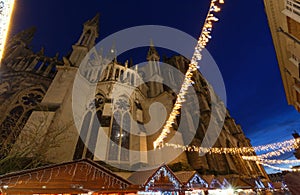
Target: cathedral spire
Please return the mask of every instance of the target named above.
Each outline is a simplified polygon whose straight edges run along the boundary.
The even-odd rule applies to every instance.
[[[163,91],[163,87],[162,82],[163,80],[161,76],[161,72],[159,63],[160,57],[154,45],[152,39],[150,42],[150,46],[147,54],[147,58],[149,66],[148,67],[148,71],[151,79],[157,82],[149,82],[148,84],[149,89],[148,93],[149,97],[155,97],[162,93]]]
[[[70,57],[70,59],[71,63],[75,66],[79,66],[82,60],[88,52],[89,50],[95,46],[96,39],[98,38],[99,34],[99,22],[100,14],[98,13],[97,12],[96,16],[91,19],[87,21],[83,24],[83,31],[78,41],[74,46],[73,44],[73,51]]]
[[[91,19],[84,23],[85,26],[94,26],[99,27],[99,23],[100,15],[101,14],[97,13],[94,18]]]
[[[29,28],[20,32],[13,36],[9,42],[9,43],[14,42],[20,42],[25,45],[27,46],[31,43],[33,38],[36,31],[36,28],[34,27],[30,27],[32,28]]]
[[[94,46],[96,38],[98,38],[99,34],[99,20],[100,16],[98,12],[96,15],[96,16],[89,20],[84,23],[83,32],[79,40],[76,45],[80,45],[88,47],[89,50],[90,48]]]
[[[150,45],[147,55],[147,60],[150,61],[159,61],[160,59],[160,57],[154,45],[152,40],[150,40]]]
[[[31,28],[24,30],[18,33],[11,38],[7,43],[3,58],[4,61],[8,62],[13,58],[23,56],[27,56],[29,52],[30,53],[33,53],[30,48],[30,45],[33,39],[36,29],[35,27],[31,27]]]

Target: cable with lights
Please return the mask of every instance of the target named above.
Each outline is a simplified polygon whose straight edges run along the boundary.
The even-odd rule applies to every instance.
[[[264,158],[269,158],[274,156],[278,156],[287,152],[289,152],[300,147],[300,138],[296,138],[298,139],[292,139],[281,142],[274,143],[260,146],[250,147],[233,147],[229,148],[223,147],[217,147],[207,148],[199,146],[192,145],[188,145],[184,146],[179,144],[165,143],[165,146],[172,147],[176,149],[181,149],[182,151],[197,152],[201,153],[218,154],[253,154],[254,152],[269,151],[268,153],[257,156],[247,156],[250,157],[257,158],[255,157]],[[270,151],[274,149],[276,151]]]
[[[216,4],[223,4],[225,0],[211,0],[208,13],[203,27],[199,38],[193,55],[187,71],[182,85],[178,95],[177,96],[176,101],[167,121],[166,122],[163,128],[161,133],[158,137],[153,143],[154,149],[163,147],[164,145],[164,141],[167,137],[170,132],[171,132],[172,124],[174,124],[176,120],[176,116],[180,113],[179,109],[180,110],[182,106],[182,103],[185,102],[185,96],[187,92],[189,85],[190,87],[193,83],[192,78],[193,77],[193,73],[198,69],[198,60],[199,62],[202,58],[202,54],[201,53],[203,49],[204,49],[211,38],[211,33],[213,25],[213,22],[219,21],[217,20],[219,19],[214,16],[214,12],[218,12],[222,9]]]
[[[8,35],[10,23],[11,20],[14,7],[15,0],[1,0],[0,3],[0,62],[3,57],[5,46]]]

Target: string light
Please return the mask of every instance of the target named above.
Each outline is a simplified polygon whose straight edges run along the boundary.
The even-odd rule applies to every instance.
[[[211,1],[208,13],[201,33],[199,38],[193,55],[187,71],[182,85],[173,108],[170,114],[168,119],[165,124],[160,135],[158,137],[153,143],[154,148],[163,147],[164,139],[166,139],[169,133],[171,132],[172,124],[175,123],[177,114],[180,114],[179,110],[181,109],[183,101],[184,103],[185,101],[185,96],[187,92],[189,86],[191,86],[193,82],[192,80],[193,74],[198,68],[198,60],[199,62],[202,58],[202,54],[201,53],[203,49],[204,49],[211,38],[211,33],[213,25],[213,21],[214,22],[218,21],[218,18],[215,17],[213,13],[215,12],[219,12],[221,10],[216,3],[218,2],[223,5],[224,1],[222,0],[211,0]]]
[[[290,148],[295,148],[299,147],[300,143],[300,138],[296,138],[298,139],[292,139],[281,142],[274,143],[260,146],[253,147],[256,152],[263,151],[275,150],[277,149],[289,147]]]
[[[181,185],[182,185],[178,179],[164,166],[163,166],[159,168],[160,169],[155,172],[155,173],[149,180],[145,186],[145,191],[149,191],[151,190],[150,188],[155,185],[155,183],[162,175],[168,177],[169,180],[174,184],[175,188],[180,189]]]
[[[270,168],[275,170],[284,171],[295,172],[299,172],[300,170],[300,168],[287,168],[279,167],[267,164],[268,163],[259,162],[258,163],[262,165]]]
[[[286,152],[288,152],[292,151],[300,146],[300,138],[295,139],[287,140],[286,141],[269,144],[260,146],[252,147],[234,147],[228,148],[224,147],[217,147],[207,148],[193,145],[189,145],[185,146],[177,144],[166,143],[165,146],[172,147],[176,149],[180,149],[183,151],[194,152],[214,154],[252,154],[255,152],[268,151],[278,149],[278,150],[266,153],[261,155],[255,156],[247,156],[250,157],[263,159],[264,158],[269,158],[274,156],[278,156]]]
[[[13,11],[14,7],[15,0],[1,0],[0,3],[0,63],[3,56],[6,40],[8,35],[9,27]]]
[[[273,160],[269,159],[262,159],[256,156],[256,158],[255,158],[252,156],[243,156],[241,157],[245,160],[251,161],[255,161],[269,164],[296,164],[300,163],[300,160],[281,160],[271,159]]]

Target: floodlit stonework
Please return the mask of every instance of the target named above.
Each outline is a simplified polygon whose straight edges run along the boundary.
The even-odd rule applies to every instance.
[[[127,62],[120,64],[115,57],[103,71],[100,64],[107,63],[107,58],[98,53],[95,54],[96,63],[92,69],[80,69],[81,80],[83,84],[96,86],[96,93],[90,95],[83,86],[79,96],[84,99],[85,111],[75,117],[79,121],[74,121],[72,106],[72,93],[74,80],[82,60],[95,44],[98,37],[99,19],[98,15],[84,24],[83,31],[77,43],[72,46],[72,52],[69,56],[65,56],[60,62],[57,57],[51,58],[45,57],[43,49],[36,54],[29,50],[30,42],[33,36],[33,30],[25,31],[13,38],[7,48],[1,71],[0,98],[1,102],[0,107],[1,141],[2,145],[11,145],[6,149],[13,151],[13,146],[22,144],[22,138],[28,131],[32,130],[31,125],[42,118],[42,123],[39,127],[39,132],[45,132],[45,141],[51,132],[61,126],[68,127],[59,135],[62,139],[56,146],[48,148],[46,161],[56,163],[71,161],[76,159],[89,158],[95,161],[104,160],[113,164],[121,163],[129,167],[142,167],[147,164],[154,165],[160,160],[167,161],[171,160],[170,164],[180,164],[191,167],[203,174],[214,174],[227,175],[234,174],[246,177],[267,177],[263,167],[251,161],[244,161],[239,154],[235,155],[227,154],[208,154],[201,156],[196,152],[184,152],[175,159],[164,159],[164,156],[152,156],[146,153],[134,154],[130,151],[147,151],[153,149],[153,141],[159,136],[159,131],[149,135],[152,130],[148,125],[138,129],[130,123],[130,116],[139,124],[145,124],[150,121],[149,108],[152,103],[159,102],[164,105],[167,113],[171,112],[176,97],[174,92],[159,82],[151,82],[136,86],[140,74],[149,77],[153,77],[157,80],[169,79],[175,85],[180,85],[174,77],[160,71],[160,57],[154,46],[150,46],[148,53],[145,57],[150,66],[130,68],[134,65]],[[211,115],[210,86],[200,73],[194,76],[195,83],[194,87],[198,99],[188,103],[191,107],[195,103],[199,104],[201,112],[199,113],[200,123],[191,144],[200,146],[210,120]],[[227,110],[224,126],[214,147],[251,147],[250,140],[246,138],[241,128],[230,115]],[[180,55],[164,59],[164,63],[169,64],[184,73],[188,65],[189,61]],[[115,85],[127,91],[131,89],[133,93],[116,98],[112,94],[112,89]],[[137,133],[126,132],[113,120],[117,117],[132,131]],[[180,135],[177,141],[185,145],[185,135]],[[153,115],[157,121],[161,119],[161,113],[157,111]],[[181,114],[187,119],[197,112]],[[74,122],[82,124],[79,133]],[[112,142],[105,142],[103,137],[109,136]],[[171,136],[175,131],[179,124],[175,124]],[[99,131],[99,123],[104,131]],[[35,147],[43,147],[43,142]],[[119,149],[119,145],[128,150]],[[187,128],[194,124],[188,123]],[[98,158],[103,155],[105,159]],[[223,104],[219,99],[218,104]]]
[[[276,0],[264,0],[266,13],[267,15],[270,28],[277,57],[281,75],[287,99],[288,104],[294,106],[296,110],[300,111],[300,69],[299,65],[300,61],[300,0],[284,0],[280,1]]]

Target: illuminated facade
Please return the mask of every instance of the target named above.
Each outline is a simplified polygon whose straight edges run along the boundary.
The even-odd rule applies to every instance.
[[[32,32],[28,31],[16,37],[14,42],[10,43],[7,48],[8,52],[4,59],[3,75],[8,74],[7,80],[13,76],[23,74],[27,79],[31,79],[32,85],[41,85],[44,77],[48,78],[40,93],[36,92],[24,99],[23,96],[12,96],[11,86],[14,82],[1,85],[3,101],[8,101],[0,107],[4,114],[0,121],[1,124],[11,118],[21,121],[20,117],[14,115],[14,105],[24,109],[24,105],[18,105],[27,100],[32,107],[24,119],[22,124],[18,127],[13,136],[15,145],[24,144],[22,136],[26,135],[27,130],[32,130],[31,125],[42,119],[42,123],[39,127],[39,132],[45,132],[46,136],[58,126],[68,125],[68,129],[64,131],[59,135],[63,140],[47,152],[46,160],[55,163],[63,162],[86,158],[96,161],[103,160],[112,164],[122,164],[124,168],[141,167],[145,165],[157,165],[160,161],[189,166],[203,174],[212,174],[225,175],[234,174],[246,177],[267,177],[263,168],[254,162],[244,161],[240,154],[208,154],[201,156],[196,152],[184,152],[171,161],[163,155],[155,155],[145,152],[137,154],[131,151],[149,151],[153,149],[153,142],[158,136],[158,132],[151,134],[151,126],[135,126],[130,121],[131,116],[137,124],[147,124],[150,120],[149,109],[152,102],[160,102],[169,114],[172,109],[176,95],[161,83],[156,82],[139,85],[138,80],[139,75],[146,75],[151,78],[160,79],[168,79],[175,85],[180,85],[173,74],[164,75],[160,70],[160,57],[154,46],[150,46],[149,51],[145,56],[150,66],[143,67],[129,68],[134,65],[127,63],[121,64],[115,59],[109,61],[107,57],[95,51],[94,58],[98,60],[91,61],[90,67],[78,67],[85,56],[94,46],[98,37],[99,21],[99,14],[84,24],[83,32],[77,42],[73,45],[71,55],[63,57],[63,62],[59,61],[57,56],[53,58],[43,56],[43,49],[37,53],[30,52],[28,46],[32,38]],[[211,100],[209,89],[209,85],[200,73],[194,76],[197,100],[188,103],[190,107],[197,102],[202,112],[198,115],[200,122],[191,144],[200,146],[209,124],[211,115]],[[224,126],[214,147],[251,147],[250,140],[246,138],[240,126],[236,124],[227,110]],[[81,82],[96,87],[96,93],[88,93],[83,86],[80,93],[75,96],[83,100],[82,105],[84,112],[80,113],[74,122],[72,106],[72,91],[75,77],[79,68]],[[186,71],[189,61],[181,56],[175,56],[164,59],[164,63],[169,64],[182,72]],[[112,96],[112,89],[117,86],[126,91],[132,90],[130,94],[118,97]],[[187,120],[197,113],[185,113],[180,116]],[[156,121],[161,119],[161,112],[151,115],[158,118],[150,119]],[[186,135],[182,135],[177,141],[184,144]],[[11,142],[8,136],[2,139],[3,143]],[[29,87],[19,85],[19,92]],[[102,64],[108,62],[108,66],[102,71]],[[79,133],[75,126],[75,122],[80,124]],[[190,128],[193,122],[188,122],[186,128]],[[40,146],[34,146],[43,148],[46,142],[42,142]],[[110,143],[102,138],[109,136]],[[104,132],[98,131],[100,124]],[[223,103],[218,99],[217,106]],[[7,134],[12,134],[8,127]],[[175,123],[173,133],[177,130]],[[170,154],[175,149],[170,148]],[[114,51],[112,50],[110,55],[114,55]],[[10,95],[11,99],[5,100]],[[36,102],[34,97],[39,97]],[[124,130],[130,128],[130,132]],[[121,122],[117,124],[116,119]],[[19,97],[24,101],[19,101]]]
[[[294,106],[296,110],[300,111],[300,65],[299,67],[300,59],[300,0],[284,0],[280,1],[276,0],[264,0],[266,13],[267,15],[271,32],[280,70],[288,104]]]

